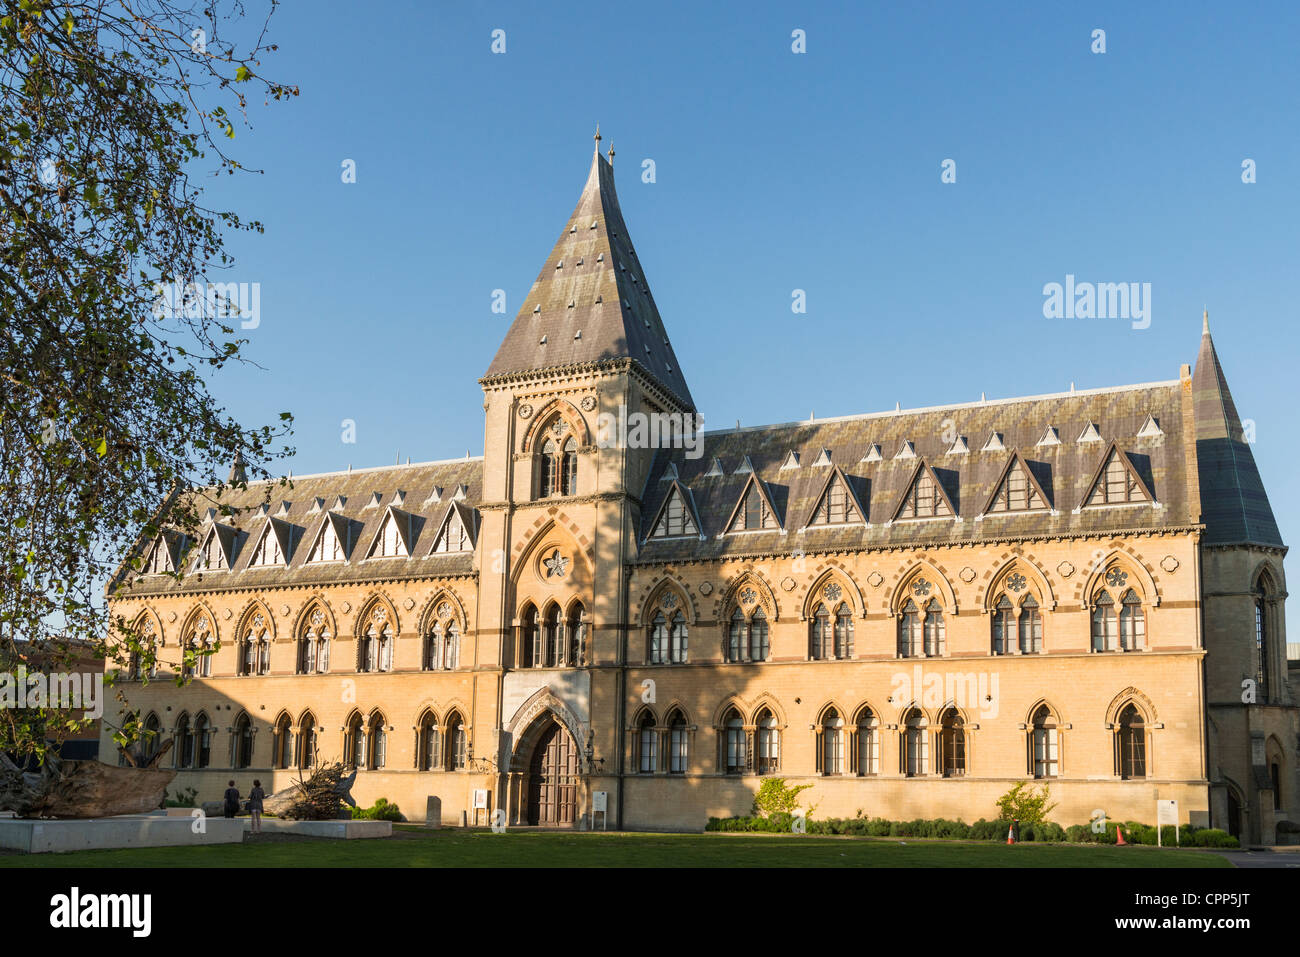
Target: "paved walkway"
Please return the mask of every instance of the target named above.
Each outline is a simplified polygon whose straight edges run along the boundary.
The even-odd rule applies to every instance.
[[[1281,868],[1300,869],[1300,846],[1287,846],[1287,847],[1213,851],[1229,859],[1237,868]]]

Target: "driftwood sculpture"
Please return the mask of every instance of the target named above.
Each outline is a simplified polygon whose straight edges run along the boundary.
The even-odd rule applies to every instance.
[[[346,775],[343,765],[335,763],[317,767],[308,779],[303,780],[302,776],[287,788],[277,792],[264,800],[264,813],[291,819],[306,820],[333,820],[339,818],[343,803],[355,808],[356,804],[350,792],[356,777],[356,770]]]
[[[38,771],[24,771],[7,756],[0,752],[0,810],[9,810],[24,818],[40,817],[80,819],[149,812],[161,806],[165,790],[175,776],[176,771],[145,767],[120,767],[96,761],[63,760],[50,753]]]

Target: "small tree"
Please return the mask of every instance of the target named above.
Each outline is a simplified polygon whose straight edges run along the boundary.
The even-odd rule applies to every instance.
[[[814,786],[810,784],[788,787],[784,778],[770,778],[764,780],[754,800],[753,811],[754,816],[771,817],[777,814],[793,815],[798,805],[798,794]]]
[[[1057,805],[1047,803],[1050,795],[1050,786],[1045,784],[1040,793],[1025,782],[1019,782],[996,801],[1002,820],[1018,820],[1022,826],[1027,827],[1045,822],[1047,816]]]

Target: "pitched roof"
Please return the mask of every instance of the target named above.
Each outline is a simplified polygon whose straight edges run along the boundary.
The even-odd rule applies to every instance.
[[[617,359],[631,359],[654,380],[680,399],[689,412],[695,406],[627,231],[615,191],[612,165],[596,153],[580,198],[489,367],[485,379],[540,370],[590,364]]]
[[[1282,546],[1281,536],[1230,392],[1210,334],[1207,314],[1192,382],[1197,461],[1200,486],[1202,519],[1206,525],[1204,540],[1209,544],[1248,543]]]
[[[166,575],[126,575],[133,583],[117,591],[118,597],[216,590],[250,589],[396,578],[420,578],[473,574],[473,552],[430,555],[436,531],[451,508],[475,535],[474,507],[482,500],[482,457],[292,477],[292,488],[279,488],[275,482],[252,482],[244,489],[228,489],[220,501],[235,512],[222,520],[241,533],[251,533],[258,540],[269,517],[285,554],[293,551],[286,564],[248,567],[255,548],[239,548],[232,570],[215,574],[188,572],[180,583]],[[365,554],[384,520],[393,512],[414,516],[409,529],[413,551],[410,557],[368,559]],[[353,546],[349,562],[306,563],[317,536],[326,522],[334,523],[350,536]],[[404,508],[363,508],[376,491],[388,502],[399,490],[405,491]],[[435,487],[443,490],[442,503],[430,499]],[[270,491],[270,515],[264,515],[261,506]],[[331,506],[327,511],[313,508],[318,497]],[[448,501],[463,485],[464,498]]]
[[[948,542],[1109,533],[1133,529],[1187,527],[1199,522],[1200,505],[1190,501],[1180,384],[1176,381],[871,414],[704,433],[699,458],[687,458],[685,449],[659,449],[644,491],[643,522],[656,514],[670,484],[657,481],[671,461],[697,508],[704,540],[644,540],[638,560],[652,562],[806,550],[921,546]],[[811,513],[825,488],[828,473],[819,469],[780,469],[792,450],[809,462],[827,448],[866,513],[868,526],[800,525],[794,523]],[[1099,507],[1076,510],[1113,440],[1121,447],[1160,506]],[[781,515],[792,516],[785,537],[777,529],[738,536],[724,534],[749,474],[735,472],[747,460]],[[1051,508],[1028,512],[978,514],[1007,472],[1010,450],[1017,450]],[[929,462],[957,517],[941,521],[889,521],[918,470],[919,459]],[[967,454],[946,458],[953,434],[986,437],[997,432],[1003,447],[988,449],[970,442]],[[1160,422],[1165,434],[1149,438],[1137,435],[1151,415]],[[1095,424],[1104,442],[1074,442],[1089,423]],[[1062,438],[1057,445],[1036,445],[1050,424]],[[893,453],[910,445],[915,457],[895,458]],[[889,453],[879,458],[866,456],[874,446]],[[720,458],[723,475],[711,466]]]

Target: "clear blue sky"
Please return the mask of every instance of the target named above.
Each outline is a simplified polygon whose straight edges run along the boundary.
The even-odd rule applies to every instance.
[[[1300,541],[1294,406],[1300,206],[1300,15],[1295,4],[901,4],[558,4],[289,2],[273,19],[272,39],[281,45],[264,72],[302,87],[298,100],[254,109],[234,144],[238,158],[266,175],[214,179],[211,200],[264,220],[266,235],[237,238],[235,279],[262,283],[261,321],[246,352],[264,368],[223,372],[215,386],[234,414],[253,424],[296,413],[294,473],[452,457],[482,450],[481,376],[571,210],[587,174],[595,122],[615,148],[620,200],[644,269],[705,422],[722,427],[936,404],[1170,379],[1196,356],[1204,304],[1240,413],[1257,424],[1256,456],[1286,541]],[[1121,319],[1045,320],[1042,287],[1070,273],[1085,281],[1152,283],[1152,325],[1140,331]],[[807,290],[807,315],[791,313],[792,289]],[[507,316],[489,311],[495,288],[508,293]],[[1243,159],[1256,160],[1258,183],[1241,183]],[[957,183],[940,183],[940,164],[955,159]],[[356,420],[356,444],[341,442],[341,420]],[[806,30],[807,53],[791,53],[793,29]],[[655,160],[657,183],[641,183],[642,159]],[[491,53],[491,31],[506,31],[506,54]],[[357,183],[341,183],[343,160],[356,160]],[[1095,28],[1106,30],[1106,53],[1090,52]]]

